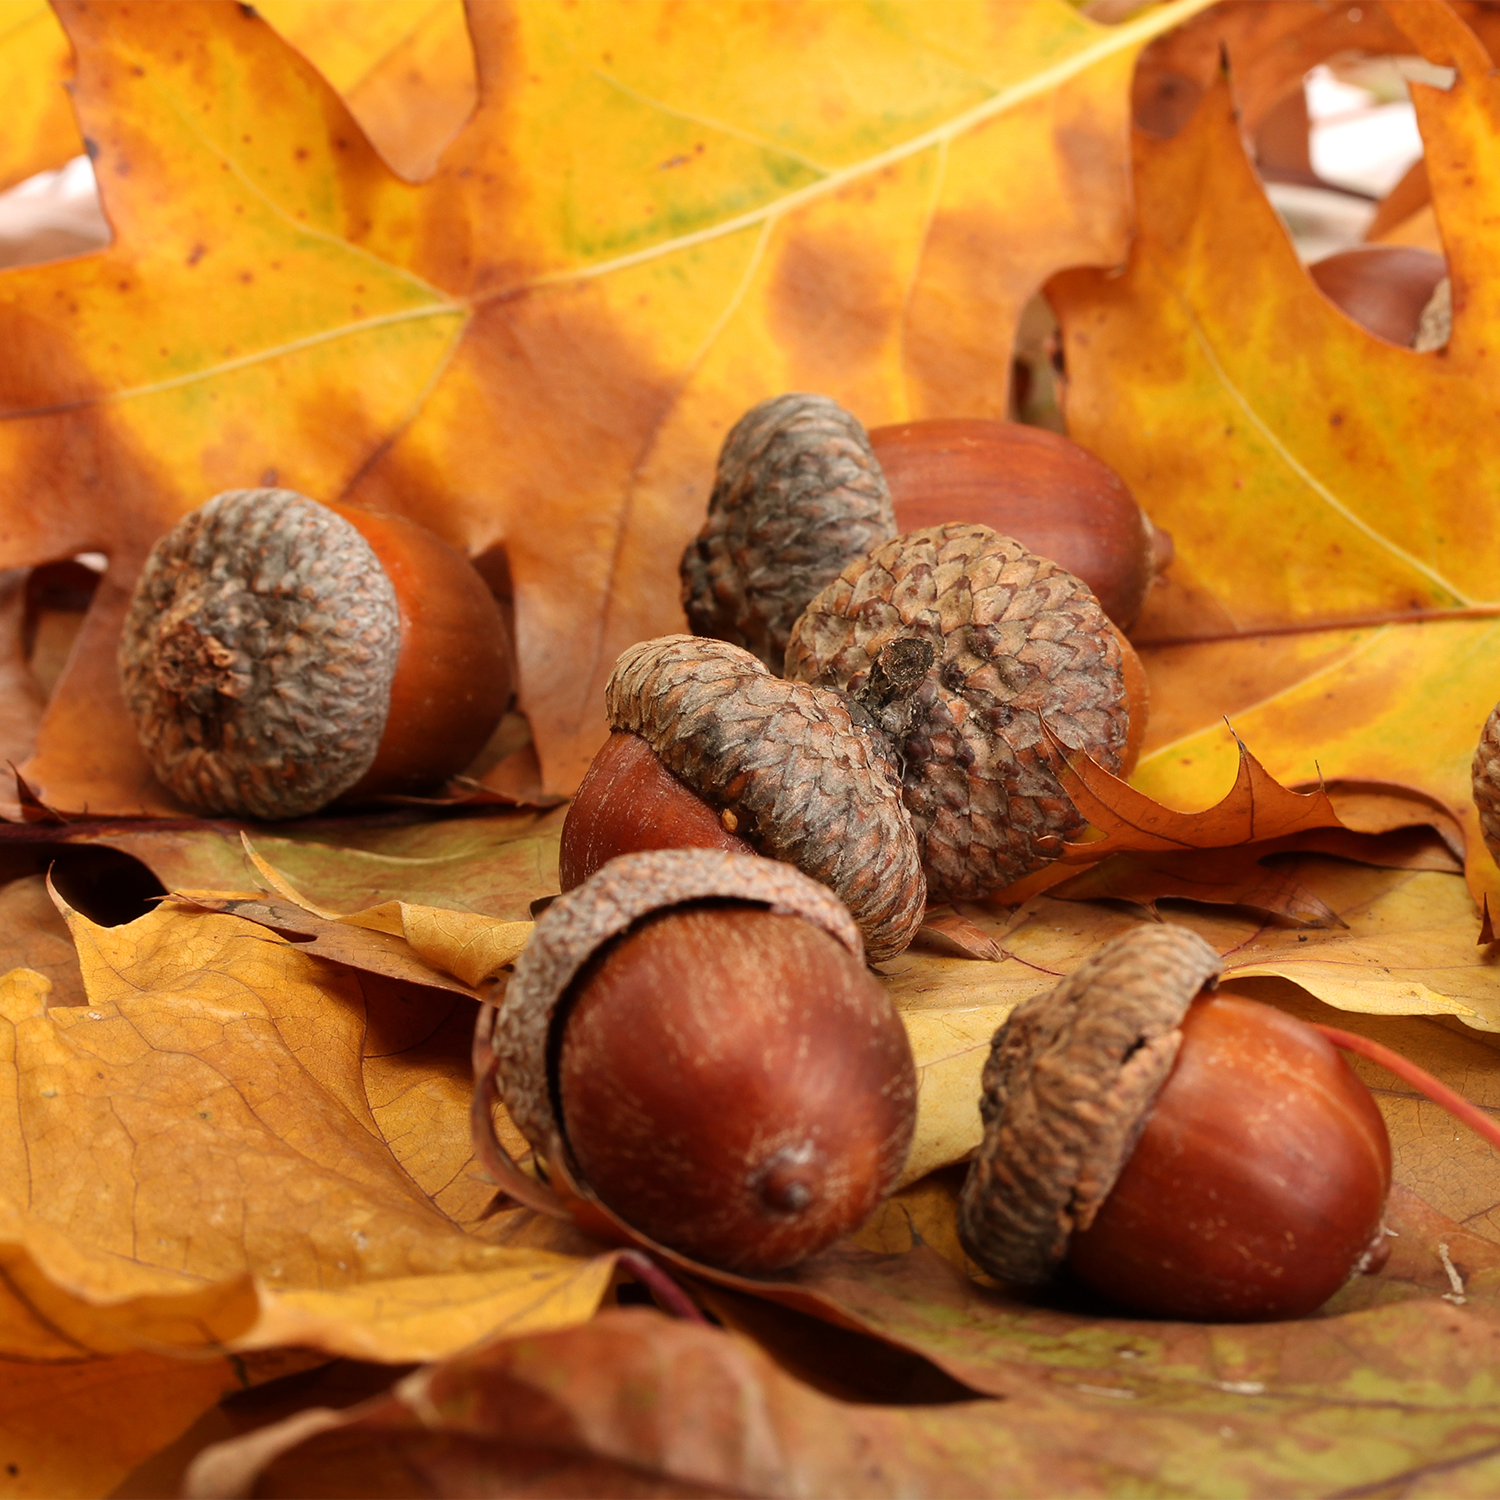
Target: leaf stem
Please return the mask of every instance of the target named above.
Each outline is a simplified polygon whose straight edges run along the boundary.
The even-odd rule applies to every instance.
[[[1420,1067],[1391,1049],[1360,1035],[1313,1022],[1314,1027],[1338,1047],[1364,1057],[1391,1072],[1447,1111],[1500,1151],[1500,1124],[1482,1110]]]

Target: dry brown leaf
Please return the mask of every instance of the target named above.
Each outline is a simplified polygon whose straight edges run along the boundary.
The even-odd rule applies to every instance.
[[[868,1324],[1004,1400],[901,1406],[844,1403],[795,1380],[746,1340],[642,1311],[607,1311],[587,1327],[478,1349],[419,1374],[345,1417],[314,1413],[204,1453],[189,1475],[190,1496],[369,1491],[381,1474],[402,1473],[408,1494],[557,1493],[684,1495],[1113,1495],[1124,1487],[1189,1496],[1222,1496],[1229,1481],[1255,1494],[1290,1496],[1416,1482],[1428,1465],[1453,1474],[1493,1475],[1500,1424],[1489,1390],[1500,1325],[1495,1299],[1500,1252],[1452,1227],[1452,1258],[1468,1290],[1465,1306],[1440,1301],[1429,1270],[1442,1268],[1429,1237],[1444,1230],[1438,1218],[1414,1213],[1400,1221],[1412,1234],[1412,1283],[1388,1283],[1405,1302],[1298,1322],[1230,1330],[1085,1317],[1025,1307],[973,1286],[924,1249],[893,1257],[840,1285]],[[1395,1409],[1423,1418],[1392,1424]]]

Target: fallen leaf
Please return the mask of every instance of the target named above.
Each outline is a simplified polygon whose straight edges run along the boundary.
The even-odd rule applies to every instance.
[[[267,25],[226,0],[160,7],[65,1],[58,9],[80,58],[73,91],[116,240],[98,254],[0,277],[0,323],[17,352],[1,402],[0,491],[17,497],[3,560],[26,564],[99,547],[111,562],[47,712],[27,775],[53,805],[102,813],[177,812],[150,779],[123,711],[113,662],[119,621],[146,547],[176,518],[222,488],[266,481],[411,515],[476,553],[504,545],[514,586],[521,689],[547,791],[570,791],[603,737],[602,682],[623,645],[680,627],[674,559],[699,521],[721,435],[750,403],[789,385],[828,389],[872,424],[954,408],[1004,414],[1008,365],[994,345],[1039,281],[1062,264],[1116,260],[1127,236],[1124,139],[1127,81],[1138,48],[1206,2],[1176,0],[1114,28],[1095,25],[1058,0],[1003,6],[739,10],[731,50],[716,6],[474,7],[480,102],[427,184],[408,185],[383,164],[339,98]]]
[[[1438,1465],[1446,1479],[1492,1480],[1500,1431],[1491,1389],[1500,1326],[1489,1269],[1470,1279],[1487,1290],[1459,1307],[1431,1298],[1297,1323],[1225,1329],[1081,1318],[1013,1305],[963,1280],[927,1251],[890,1260],[889,1290],[866,1296],[870,1307],[889,1306],[896,1338],[918,1323],[947,1368],[959,1367],[1006,1399],[895,1407],[840,1402],[791,1377],[754,1346],[720,1331],[637,1310],[609,1310],[585,1327],[483,1347],[411,1376],[390,1393],[346,1414],[312,1413],[204,1453],[190,1471],[186,1493],[199,1497],[371,1490],[380,1474],[403,1473],[412,1494],[503,1493],[845,1495],[994,1495],[999,1474],[1006,1494],[1114,1495],[1124,1487],[1192,1496],[1222,1495],[1228,1485],[1271,1496],[1402,1485]]]
[[[472,110],[475,94],[474,67],[460,0],[386,0],[377,7],[350,0],[322,0],[314,5],[292,0],[267,0],[255,8],[341,92],[362,129],[397,171],[415,180],[429,172],[439,151]],[[10,127],[0,145],[0,191],[41,171],[58,168],[85,151],[66,91],[72,73],[70,44],[46,0],[0,0],[0,84],[10,105]]]
[[[454,1348],[497,1326],[553,1326],[590,1315],[612,1277],[612,1259],[563,1231],[532,1235],[523,1210],[484,1215],[494,1189],[469,1175],[467,1043],[473,1003],[448,996],[446,1010],[414,1009],[381,980],[360,981],[235,918],[165,909],[113,930],[69,914],[88,990],[88,1009],[46,1009],[44,978],[19,969],[0,981],[10,1052],[8,1150],[0,1159],[0,1248],[11,1288],[0,1302],[0,1353],[46,1358],[121,1351],[147,1340],[156,1348],[306,1346],[368,1359],[411,1360]]]
[[[1219,721],[1226,712],[1283,784],[1356,776],[1410,785],[1454,810],[1466,830],[1468,880],[1476,896],[1500,893],[1500,878],[1479,837],[1467,781],[1480,726],[1500,691],[1493,581],[1499,561],[1493,480],[1472,442],[1493,404],[1484,224],[1497,188],[1486,163],[1500,117],[1500,88],[1485,50],[1446,6],[1421,2],[1388,13],[1429,61],[1457,66],[1453,89],[1412,85],[1456,292],[1455,333],[1445,350],[1424,355],[1381,342],[1344,317],[1315,290],[1245,160],[1228,80],[1217,82],[1187,127],[1169,141],[1137,136],[1136,173],[1141,229],[1123,276],[1072,271],[1050,283],[1067,341],[1069,430],[1121,471],[1149,512],[1173,532],[1184,586],[1149,608],[1138,629],[1156,716],[1133,785],[1161,801],[1199,806],[1226,777],[1239,747]]]

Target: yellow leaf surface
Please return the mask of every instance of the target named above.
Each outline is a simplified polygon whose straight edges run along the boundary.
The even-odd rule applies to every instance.
[[[0,325],[14,354],[0,380],[0,491],[13,518],[0,562],[27,563],[96,547],[113,559],[43,725],[28,776],[52,805],[121,812],[171,808],[146,772],[121,705],[113,654],[125,599],[146,548],[171,522],[221,488],[266,482],[409,514],[474,552],[505,545],[515,592],[521,691],[549,790],[571,790],[603,735],[601,685],[621,647],[680,626],[675,559],[700,520],[721,436],[748,404],[783,388],[824,388],[873,424],[915,415],[1005,411],[1008,335],[1033,288],[1060,265],[1117,260],[1127,233],[1125,134],[1129,75],[1138,48],[1204,3],[1176,0],[1114,28],[1096,25],[1059,0],[790,6],[642,3],[473,9],[480,103],[428,182],[413,187],[383,163],[333,89],[267,25],[228,0],[187,0],[169,7],[62,0],[59,12],[79,55],[75,94],[116,241],[99,254],[0,276]]]
[[[1412,85],[1456,297],[1454,335],[1445,350],[1419,354],[1367,334],[1315,289],[1260,188],[1242,147],[1229,82],[1221,80],[1174,139],[1136,138],[1136,179],[1141,229],[1123,276],[1070,272],[1050,284],[1066,332],[1070,432],[1120,470],[1150,514],[1174,534],[1177,573],[1137,628],[1151,681],[1153,722],[1134,784],[1165,803],[1201,807],[1230,779],[1237,749],[1223,714],[1284,784],[1353,775],[1408,784],[1440,799],[1459,814],[1467,834],[1469,882],[1476,893],[1500,893],[1500,876],[1478,839],[1468,771],[1482,722],[1500,694],[1500,546],[1494,461],[1476,436],[1492,426],[1500,296],[1488,271],[1490,229],[1500,204],[1500,85],[1485,49],[1447,6],[1424,0],[1387,11],[1427,59],[1459,70],[1452,90]]]
[[[374,932],[403,938],[420,959],[448,972],[472,987],[495,977],[515,961],[529,940],[535,924],[531,922],[507,922],[479,913],[390,901],[356,913],[341,915],[313,904],[254,850],[247,836],[242,836],[248,859],[274,890],[317,916]]]
[[[486,1329],[552,1327],[590,1316],[612,1275],[612,1257],[535,1226],[518,1210],[484,1217],[493,1190],[470,1175],[466,1052],[473,1011],[405,1015],[398,995],[365,992],[357,976],[320,964],[262,929],[225,917],[167,908],[121,928],[101,928],[69,912],[88,992],[88,1009],[45,1009],[46,980],[20,969],[0,981],[7,1120],[0,1137],[0,1251],[10,1292],[0,1303],[0,1354],[48,1359],[152,1346],[258,1348],[297,1344],[368,1359],[411,1360],[463,1345]]]
[[[430,172],[442,148],[463,123],[475,101],[474,65],[461,0],[304,0],[267,0],[256,9],[342,93],[355,119],[387,161],[404,176],[415,180]],[[46,0],[0,0],[0,83],[9,106],[7,131],[0,141],[0,190],[39,172],[57,168],[84,150],[65,87],[72,72],[70,43]]]

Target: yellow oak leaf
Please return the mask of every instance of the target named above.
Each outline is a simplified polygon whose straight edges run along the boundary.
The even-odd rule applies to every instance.
[[[1229,80],[1216,83],[1184,129],[1168,140],[1137,133],[1135,175],[1141,228],[1122,276],[1072,271],[1049,284],[1065,330],[1070,431],[1121,471],[1147,510],[1175,535],[1177,582],[1159,593],[1137,630],[1151,682],[1153,719],[1134,785],[1171,805],[1204,806],[1230,777],[1237,749],[1223,714],[1283,784],[1349,776],[1408,784],[1452,807],[1466,828],[1468,880],[1476,896],[1500,894],[1500,876],[1479,838],[1468,773],[1481,725],[1500,693],[1500,547],[1494,462],[1479,435],[1492,423],[1499,296],[1488,270],[1489,229],[1499,203],[1500,88],[1488,53],[1449,6],[1421,0],[1385,11],[1429,62],[1456,69],[1452,88],[1412,84],[1454,291],[1453,335],[1444,349],[1421,354],[1366,333],[1320,293],[1298,260],[1245,155]]]
[[[571,791],[603,736],[602,685],[620,648],[680,626],[675,559],[702,519],[716,448],[749,404],[786,387],[824,388],[873,424],[928,413],[1004,414],[1009,331],[1036,284],[1062,265],[1116,261],[1128,235],[1125,140],[1129,74],[1138,48],[1206,2],[1176,0],[1109,28],[1057,0],[796,7],[653,2],[472,8],[480,102],[426,183],[411,185],[386,166],[331,86],[267,24],[229,0],[186,0],[168,7],[58,0],[78,61],[73,95],[116,238],[100,253],[0,275],[0,326],[12,351],[0,381],[0,495],[10,518],[0,562],[19,565],[96,548],[112,560],[44,720],[28,776],[49,804],[108,812],[173,809],[147,773],[120,699],[114,655],[124,603],[147,547],[177,518],[223,488],[269,483],[410,515],[475,553],[504,547],[514,591],[521,689],[548,790]]]

